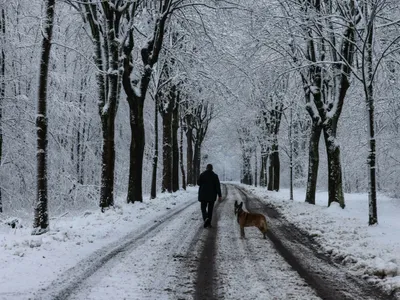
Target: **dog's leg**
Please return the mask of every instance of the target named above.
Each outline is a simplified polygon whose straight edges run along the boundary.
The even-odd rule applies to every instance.
[[[240,228],[241,238],[245,238],[244,227],[245,226],[240,226]]]
[[[258,226],[259,230],[263,233],[263,238],[266,239],[266,235],[267,229],[266,221],[264,221],[260,226],[259,228]]]

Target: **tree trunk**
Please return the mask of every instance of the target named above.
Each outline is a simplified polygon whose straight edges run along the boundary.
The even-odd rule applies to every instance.
[[[258,170],[257,152],[256,149],[254,152],[256,154],[254,155],[255,161],[255,169],[254,184],[256,188],[257,186]]]
[[[94,46],[94,62],[98,70],[96,77],[99,92],[98,111],[101,119],[102,139],[102,158],[101,177],[100,198],[99,205],[102,211],[107,207],[114,204],[114,180],[115,158],[114,132],[115,124],[115,118],[120,91],[120,82],[119,78],[120,74],[119,49],[118,43],[116,43],[118,32],[115,28],[118,24],[119,19],[115,19],[115,13],[109,6],[109,2],[102,2],[102,9],[98,8],[100,4],[88,3],[83,3],[86,12],[82,15],[85,21],[89,22]],[[103,31],[103,26],[108,27],[107,31]]]
[[[102,132],[103,136],[102,153],[102,162],[101,181],[100,202],[100,206],[103,212],[105,207],[114,206],[114,181],[115,159],[114,126],[114,116],[111,114],[107,114],[109,115],[102,116]]]
[[[274,171],[273,190],[278,191],[279,191],[280,187],[280,165],[279,150],[277,142],[277,138],[276,140],[276,144],[273,145],[273,151]]]
[[[186,176],[184,167],[183,156],[183,132],[182,119],[180,119],[180,145],[179,149],[180,163],[181,172],[182,180],[182,186],[183,190],[186,190]]]
[[[130,111],[131,139],[130,154],[130,158],[129,179],[128,186],[127,203],[133,203],[137,201],[141,202],[143,201],[142,186],[143,159],[144,155],[145,139],[145,133],[143,115],[143,104],[138,104],[134,106],[131,106]]]
[[[195,185],[195,183],[193,180],[194,177],[193,170],[194,153],[193,148],[193,128],[192,130],[191,125],[188,121],[187,124],[186,136],[187,144],[187,153],[186,157],[187,157],[186,161],[187,167],[187,184],[190,185]]]
[[[179,95],[180,94],[176,93],[176,97],[172,114],[172,191],[175,192],[179,190],[179,147],[178,140],[179,118]]]
[[[364,76],[364,87],[366,98],[366,103],[368,114],[369,147],[368,163],[369,167],[369,225],[373,225],[378,223],[377,208],[376,181],[376,146],[374,116],[374,100],[373,77],[373,46],[374,24],[374,20],[369,20],[367,33],[366,44],[365,62],[367,70],[367,78]],[[365,13],[368,14],[368,7],[365,3]]]
[[[308,172],[308,176],[305,202],[307,202],[311,204],[315,204],[315,197],[317,181],[318,176],[319,160],[319,143],[322,130],[321,126],[313,122],[311,129],[311,133],[309,143],[309,157]]]
[[[251,153],[250,155],[249,151],[243,151],[242,149],[243,153],[242,155],[243,161],[243,177],[242,181],[243,183],[248,185],[252,185],[252,173],[250,160],[251,158]]]
[[[199,139],[197,138],[195,142],[194,148],[193,165],[193,176],[192,181],[193,181],[195,185],[200,174],[201,155],[201,151]]]
[[[162,188],[162,192],[172,192],[172,158],[173,160],[172,153],[172,111],[167,111],[162,115],[163,123],[163,171]]]
[[[157,18],[153,29],[153,35],[147,42],[140,52],[143,68],[139,81],[131,81],[131,75],[133,71],[133,57],[134,41],[133,26],[127,30],[127,39],[123,46],[123,52],[124,56],[123,63],[123,78],[122,82],[130,108],[131,139],[130,156],[130,165],[127,202],[132,203],[138,201],[143,202],[142,185],[143,165],[145,138],[143,111],[144,104],[150,81],[153,67],[157,62],[160,54],[164,37],[166,24],[169,15],[168,13],[171,7],[171,3],[167,1],[160,5],[159,10],[160,18]],[[127,13],[129,19],[134,18],[138,4],[133,2],[133,9],[128,10],[132,12],[132,16]],[[118,44],[115,40],[110,39],[112,44]]]
[[[277,142],[277,138],[275,135],[273,143],[271,147],[271,153],[269,154],[270,162],[269,171],[269,175],[268,190],[272,190],[279,191],[280,179],[280,167],[279,150]]]
[[[84,182],[84,168],[83,166],[84,162],[85,144],[84,146],[86,128],[85,124],[85,120],[81,120],[78,125],[76,138],[77,140],[77,157],[76,162],[77,182],[82,186]],[[86,111],[86,102],[83,95],[87,85],[86,79],[82,79],[80,85],[79,108],[82,112],[84,115]]]
[[[328,162],[328,193],[329,197],[328,202],[328,206],[330,206],[332,202],[337,202],[343,209],[345,206],[344,201],[344,197],[342,185],[342,173],[340,159],[340,148],[337,143],[336,138],[330,133],[332,132],[331,128],[324,128],[324,135],[327,154]]]
[[[158,154],[159,156],[158,149],[158,99],[158,94],[156,94],[155,97],[155,109],[154,114],[155,112],[154,126],[155,130],[154,147],[154,152],[152,173],[151,192],[151,199],[155,199],[156,197],[157,178],[157,174]]]
[[[294,200],[293,197],[293,139],[292,141],[293,135],[292,136],[293,126],[293,102],[291,102],[290,109],[289,129],[288,135],[289,143],[289,170],[290,190],[290,200]]]
[[[267,177],[268,168],[267,170],[268,160],[268,149],[266,146],[262,146],[261,149],[261,161],[260,180],[260,186],[263,187],[267,187]]]
[[[33,229],[32,234],[37,235],[43,234],[49,230],[48,203],[47,176],[47,109],[47,94],[48,70],[50,57],[52,33],[53,29],[54,12],[55,0],[49,0],[45,2],[46,18],[44,22],[42,47],[41,55],[39,79],[38,104],[36,121],[37,137],[37,195],[35,208]]]
[[[5,42],[5,11],[2,7],[1,12],[0,19],[0,36],[1,34],[0,40],[1,44],[0,63],[0,168],[2,164],[2,155],[3,137],[2,118],[4,101],[5,97],[5,52],[4,48]],[[4,212],[3,211],[2,188],[0,184],[0,213]]]

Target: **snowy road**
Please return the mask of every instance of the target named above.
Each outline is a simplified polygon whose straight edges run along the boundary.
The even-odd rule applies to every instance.
[[[291,299],[306,300],[321,299],[384,299],[363,286],[355,287],[360,282],[354,282],[335,267],[314,256],[314,250],[310,248],[297,237],[292,241],[287,240],[295,233],[273,211],[256,199],[231,185],[224,185],[223,202],[217,203],[211,229],[203,229],[199,204],[196,198],[184,205],[133,232],[117,242],[99,250],[76,266],[64,273],[48,287],[35,295],[35,299],[205,299],[262,299],[266,300]],[[246,239],[239,239],[239,227],[234,216],[233,205],[235,200],[244,201],[248,209],[260,211],[266,214],[271,227],[267,240],[262,239],[261,233],[255,228],[246,228]]]

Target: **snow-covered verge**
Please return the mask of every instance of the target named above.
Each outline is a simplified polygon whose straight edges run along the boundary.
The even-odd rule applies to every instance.
[[[278,192],[268,191],[264,188],[258,188],[241,185],[245,189],[250,191],[261,199],[274,205],[288,221],[307,232],[315,238],[325,251],[337,261],[349,268],[350,272],[379,284],[387,291],[392,292],[400,288],[400,199],[394,199],[378,194],[378,226],[368,226],[368,194],[345,194],[346,208],[342,209],[334,203],[327,208],[328,198],[327,192],[317,192],[315,206],[304,202],[305,196],[305,190],[294,190],[294,201],[289,200],[289,189],[284,189]]]
[[[92,253],[108,244],[116,241],[128,233],[145,224],[150,224],[156,221],[160,216],[178,209],[191,201],[196,201],[197,188],[192,187],[187,190],[172,194],[162,194],[153,200],[146,200],[142,203],[126,204],[124,198],[117,198],[115,207],[102,213],[96,208],[92,211],[83,211],[79,213],[69,213],[50,220],[50,226],[51,230],[46,234],[39,236],[31,236],[32,220],[21,220],[14,229],[4,223],[12,219],[12,216],[1,215],[0,224],[0,282],[0,299],[24,299],[34,291],[45,287],[64,271],[73,266]]]

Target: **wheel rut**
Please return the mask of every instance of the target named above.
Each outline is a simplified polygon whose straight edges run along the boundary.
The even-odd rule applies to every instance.
[[[272,242],[279,253],[316,292],[321,299],[334,300],[384,300],[397,299],[392,296],[386,294],[376,287],[372,286],[360,278],[353,276],[330,259],[319,250],[319,245],[308,235],[282,218],[279,213],[272,205],[264,203],[259,199],[241,188],[235,187],[239,190],[243,197],[245,205],[248,211],[262,213],[266,215],[269,228],[267,236]]]
[[[35,294],[34,299],[39,300],[43,300],[47,299],[56,300],[67,299],[93,276],[99,270],[110,261],[117,258],[122,260],[133,249],[139,246],[142,242],[163,229],[166,223],[170,222],[175,219],[178,215],[183,213],[187,209],[195,204],[193,201],[188,204],[184,204],[172,213],[169,213],[159,218],[157,222],[151,225],[147,224],[132,232],[126,235],[117,241],[98,250],[75,266],[69,269],[63,273],[47,287],[41,290]]]
[[[217,234],[217,222],[220,217],[222,209],[226,205],[225,200],[227,196],[227,189],[225,185],[222,185],[222,195],[223,197],[222,202],[217,202],[215,205],[214,214],[212,222],[212,228],[207,228],[207,233],[206,233],[204,246],[199,258],[198,263],[197,273],[195,285],[195,289],[194,300],[212,300],[217,299],[215,281],[216,276],[215,263],[216,248]]]

